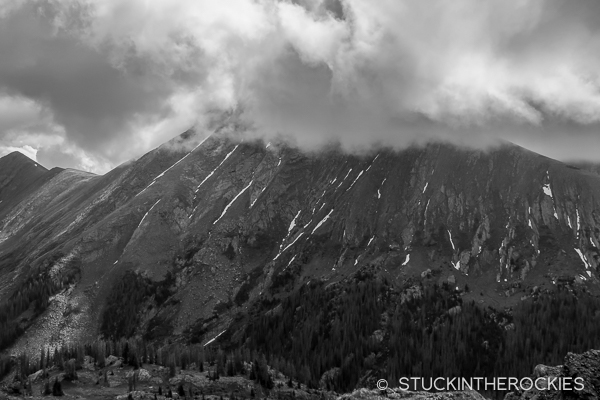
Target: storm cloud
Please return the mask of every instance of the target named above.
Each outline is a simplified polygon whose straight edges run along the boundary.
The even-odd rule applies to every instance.
[[[38,160],[50,167],[58,164],[102,172],[127,159],[137,156],[195,124],[202,131],[216,111],[237,110],[250,128],[246,135],[265,138],[286,137],[303,148],[314,149],[330,141],[337,141],[352,151],[379,144],[402,147],[431,140],[443,140],[470,146],[487,146],[500,139],[510,140],[556,158],[598,160],[599,156],[587,150],[596,143],[600,124],[600,21],[600,5],[597,1],[537,0],[491,1],[467,0],[446,1],[356,0],[209,0],[172,2],[165,0],[31,0],[4,2],[0,7],[0,151],[28,145],[36,151]]]

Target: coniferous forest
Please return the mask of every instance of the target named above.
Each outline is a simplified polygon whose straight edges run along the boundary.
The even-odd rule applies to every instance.
[[[53,364],[64,370],[72,358],[80,365],[84,355],[90,355],[100,364],[109,355],[121,357],[129,364],[154,363],[171,368],[202,364],[204,360],[210,361],[218,375],[246,373],[266,387],[271,386],[266,368],[266,364],[311,387],[346,392],[359,385],[372,385],[378,378],[385,377],[390,382],[397,382],[400,377],[454,377],[529,376],[536,364],[560,365],[567,352],[582,352],[600,346],[600,300],[565,286],[551,293],[541,293],[522,302],[510,312],[483,308],[473,302],[463,301],[462,291],[446,285],[415,283],[398,287],[372,270],[363,269],[346,280],[332,284],[313,279],[285,296],[280,292],[264,293],[247,313],[240,313],[225,334],[207,348],[194,343],[206,332],[201,329],[191,331],[185,340],[172,344],[165,335],[150,335],[137,329],[140,304],[150,301],[156,306],[168,300],[173,279],[171,275],[157,284],[132,272],[127,273],[110,296],[101,321],[104,339],[94,343],[82,343],[51,352],[41,349],[41,359],[32,363],[24,355],[17,361],[5,356],[0,359],[0,375],[18,364],[24,375]],[[13,317],[29,307],[39,313],[47,303],[49,295],[61,289],[61,285],[51,286],[52,279],[27,279],[12,301],[1,309],[2,349],[10,345],[12,331],[16,335],[21,327]],[[254,365],[251,371],[244,370],[244,362]]]
[[[568,352],[582,352],[600,346],[600,299],[564,288],[526,300],[510,312],[482,308],[473,302],[463,302],[460,292],[446,285],[417,286],[416,295],[406,296],[384,279],[373,274],[363,273],[356,276],[353,281],[329,286],[320,282],[309,283],[281,302],[264,302],[256,311],[256,316],[246,328],[243,341],[250,349],[266,354],[268,361],[286,365],[289,373],[313,387],[327,387],[340,391],[352,390],[366,373],[374,378],[387,377],[388,382],[397,382],[400,377],[454,377],[531,376],[535,364],[560,365]]]

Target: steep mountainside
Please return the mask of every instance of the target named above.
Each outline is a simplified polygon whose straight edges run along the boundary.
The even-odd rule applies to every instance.
[[[16,151],[0,158],[0,219],[4,217],[7,213],[29,194],[40,186],[46,181],[62,170],[60,168],[56,168],[50,171],[30,159],[21,153]]]
[[[276,143],[240,142],[219,131],[209,135],[189,131],[140,158],[101,176],[70,170],[48,172],[11,154],[0,161],[0,199],[7,202],[0,220],[0,302],[17,301],[23,306],[8,313],[26,332],[13,345],[14,352],[78,339],[92,341],[100,333],[110,336],[112,327],[121,326],[125,336],[140,335],[153,339],[193,335],[203,343],[226,330],[233,316],[270,288],[283,282],[288,292],[314,279],[334,283],[369,265],[395,283],[428,278],[460,288],[469,287],[463,298],[499,308],[515,305],[535,291],[563,283],[579,286],[584,291],[597,292],[600,237],[600,177],[508,144],[490,152],[460,149],[439,143],[397,152],[385,149],[362,156],[344,154],[334,148],[312,155]],[[38,306],[24,300],[38,275],[54,283]]]

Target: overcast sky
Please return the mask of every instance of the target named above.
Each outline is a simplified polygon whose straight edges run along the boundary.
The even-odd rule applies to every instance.
[[[464,145],[485,147],[498,139],[509,140],[546,155],[563,160],[600,160],[600,0],[494,0],[374,0],[0,0],[0,155],[19,149],[48,167],[71,167],[102,173],[124,161],[139,156],[190,127],[204,128],[213,116],[226,110],[239,110],[255,136],[285,136],[304,148],[314,149],[330,140],[340,141],[349,151],[383,143],[400,148],[430,140],[446,140]]]

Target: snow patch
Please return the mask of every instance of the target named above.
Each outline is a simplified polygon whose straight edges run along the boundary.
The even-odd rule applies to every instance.
[[[460,270],[460,260],[458,261],[455,262],[457,263],[453,263],[453,265],[456,270]]]
[[[240,145],[236,145],[233,150],[228,153],[225,157],[214,170],[209,173],[200,183],[197,187],[195,191],[195,193],[197,193],[202,185],[211,177],[213,176],[213,175],[233,153],[239,146]]]
[[[366,170],[365,172],[368,172],[370,170],[374,163],[377,159],[379,156],[379,154],[377,154],[375,158],[373,160],[369,166]]]
[[[302,236],[303,236],[304,232],[301,232],[294,240],[294,241],[287,246],[278,254],[276,256],[274,259],[275,260],[284,252],[288,249],[294,244],[295,244],[298,239]]]
[[[295,259],[296,257],[296,255],[294,255],[290,261],[288,263],[286,267],[287,268],[290,266]]]
[[[336,190],[339,189],[339,188],[345,181],[353,169],[351,167],[350,169],[347,173],[345,177],[340,182],[336,188]]]
[[[201,145],[212,135],[209,135],[201,141],[198,145],[179,160],[172,165],[160,174],[154,178],[152,182],[145,188],[134,197],[136,197],[141,194],[151,186],[160,178],[186,158]]]
[[[368,242],[367,247],[370,246],[370,245],[374,239],[375,237],[375,235],[373,235]]]
[[[574,249],[577,253],[584,264],[586,268],[587,269],[589,269],[591,267],[581,250],[577,248],[574,248]]]
[[[450,242],[453,249],[454,250],[456,250],[456,248],[452,239],[452,236],[450,230],[447,230],[449,235]]]
[[[329,213],[321,220],[313,230],[311,234],[314,234],[316,230],[324,224],[329,218],[334,209],[331,209]]]
[[[241,190],[225,208],[220,216],[213,224],[214,225],[215,224],[225,215],[228,210],[237,199],[252,185],[253,181],[252,179],[249,184]]]
[[[266,187],[264,187],[254,200],[251,203],[250,208],[252,208],[258,199],[266,189]]]
[[[428,186],[428,182],[427,181],[422,191],[423,195],[424,194]]]
[[[296,221],[301,212],[301,210],[299,210],[296,215],[295,215],[288,228],[288,232],[286,237],[289,236],[289,235],[293,229],[296,225]]]
[[[403,261],[402,266],[404,266],[408,264],[410,260],[410,254],[407,254],[407,255],[404,262]]]
[[[362,170],[354,180],[350,186],[346,189],[346,192],[350,190],[356,182],[362,175],[365,172],[363,171]]]
[[[380,188],[379,187],[377,192],[378,194],[378,199],[382,198],[381,197],[380,189],[383,185],[386,182],[387,178],[386,178],[381,182],[380,187]]]
[[[215,341],[216,339],[224,333],[227,331],[225,330],[224,330],[206,343],[205,342],[204,347]]]
[[[145,219],[152,210],[161,200],[160,198],[159,200],[155,202],[149,210],[148,210],[140,221],[137,227],[136,226],[136,230],[140,227]]]
[[[551,189],[549,179],[550,181],[548,171],[546,171],[546,175],[548,183],[544,184],[542,188],[545,194],[550,197],[553,198],[552,190]]]

